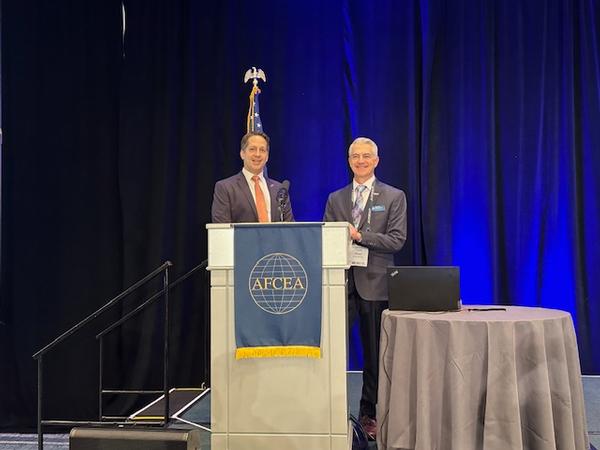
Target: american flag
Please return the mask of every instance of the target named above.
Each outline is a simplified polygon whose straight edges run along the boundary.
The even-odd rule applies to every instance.
[[[260,89],[256,86],[254,86],[250,94],[250,102],[248,114],[247,127],[247,132],[264,131],[263,128],[260,116],[259,99]]]

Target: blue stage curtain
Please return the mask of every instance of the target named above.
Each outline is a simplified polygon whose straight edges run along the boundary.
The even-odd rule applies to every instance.
[[[0,410],[0,428],[31,426],[35,402],[35,379],[31,353],[168,258],[175,264],[175,274],[183,273],[206,257],[206,231],[214,182],[240,170],[239,140],[245,131],[249,86],[242,83],[244,71],[255,65],[266,72],[267,84],[261,83],[261,119],[271,139],[269,175],[278,180],[289,179],[295,216],[302,221],[321,220],[327,195],[350,181],[346,150],[354,137],[366,134],[379,144],[381,161],[376,176],[406,191],[408,202],[408,243],[396,258],[399,264],[459,264],[464,303],[533,305],[568,310],[574,318],[584,373],[600,373],[600,247],[596,238],[600,225],[600,7],[596,0],[526,0],[486,2],[472,0],[278,1],[123,0],[127,29],[122,39],[121,1],[45,2],[8,0],[2,3],[2,107],[4,134],[2,157],[2,240],[0,314]],[[198,355],[208,322],[198,305],[205,300],[197,283],[182,290],[173,302],[173,372],[177,385],[199,383],[204,366]],[[160,307],[146,312],[144,325],[132,324],[116,337],[114,385],[157,385],[161,371],[152,344],[160,341]],[[94,415],[93,377],[72,375],[81,359],[70,360],[66,350],[50,366],[46,389],[53,403],[49,412],[65,417]],[[352,367],[361,365],[353,346]],[[60,375],[71,374],[66,387]]]
[[[390,2],[343,2],[345,99],[350,137],[369,135],[380,145],[381,162],[376,174],[382,179],[407,191],[409,202],[409,241],[398,262],[421,264],[453,264],[461,266],[461,290],[464,303],[498,303],[559,308],[571,312],[575,321],[584,372],[600,372],[600,354],[596,342],[600,342],[600,246],[596,241],[600,215],[600,185],[596,174],[600,165],[600,86],[598,21],[600,13],[597,1],[544,1],[528,2],[428,1]]]

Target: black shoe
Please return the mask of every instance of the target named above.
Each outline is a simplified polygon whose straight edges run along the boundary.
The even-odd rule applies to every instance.
[[[370,440],[375,440],[377,432],[377,420],[366,415],[360,416],[359,422],[368,436]]]

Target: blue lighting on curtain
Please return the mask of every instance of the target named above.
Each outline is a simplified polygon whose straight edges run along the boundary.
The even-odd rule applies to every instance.
[[[600,251],[594,240],[600,220],[599,189],[594,170],[600,169],[600,126],[600,83],[597,71],[597,16],[587,10],[590,2],[523,2],[499,4],[461,0],[449,8],[440,1],[383,1],[375,3],[344,1],[306,2],[302,7],[310,16],[301,15],[302,31],[294,20],[290,26],[301,35],[302,46],[289,39],[287,49],[297,59],[290,67],[278,66],[286,87],[273,94],[292,109],[280,123],[271,128],[293,162],[286,158],[269,167],[292,180],[294,209],[298,220],[319,220],[327,194],[350,181],[346,157],[347,146],[356,135],[368,135],[379,144],[381,161],[376,176],[406,191],[409,202],[409,239],[398,259],[406,264],[460,265],[463,303],[511,304],[565,309],[573,314],[583,355],[582,363],[588,372],[600,370],[600,354],[590,343],[597,339]],[[292,72],[303,67],[301,80]]]
[[[355,136],[369,136],[378,143],[380,156],[377,178],[404,190],[408,199],[408,241],[396,260],[403,264],[460,265],[462,296],[464,303],[529,305],[565,309],[574,317],[585,371],[600,372],[599,341],[600,249],[595,240],[600,223],[600,151],[600,76],[598,72],[598,14],[589,0],[493,2],[461,0],[449,4],[440,0],[358,2],[347,0],[295,2],[266,1],[257,15],[253,3],[241,3],[230,13],[204,6],[193,11],[208,24],[214,14],[222,37],[212,54],[217,74],[240,73],[253,65],[264,69],[268,82],[262,85],[261,114],[271,136],[270,177],[291,182],[290,194],[297,221],[321,220],[327,195],[351,181],[346,149]],[[213,157],[216,177],[228,176],[240,169],[236,146],[218,133],[212,140],[222,145]],[[210,117],[225,117],[231,124],[245,116],[245,105],[237,110],[219,98]],[[225,78],[216,80],[217,91],[232,100],[241,80]],[[246,99],[246,86],[239,94],[241,106]]]

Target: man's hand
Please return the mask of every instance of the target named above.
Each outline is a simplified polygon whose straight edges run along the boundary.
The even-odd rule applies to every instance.
[[[358,242],[359,242],[362,240],[362,236],[360,232],[352,225],[349,225],[350,231],[350,235],[352,240]]]

